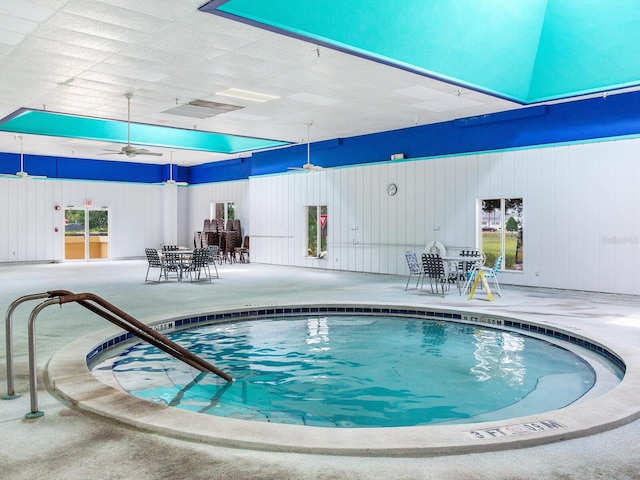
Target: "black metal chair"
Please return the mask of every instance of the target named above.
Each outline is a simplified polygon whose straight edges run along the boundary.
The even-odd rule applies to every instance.
[[[162,257],[164,268],[165,278],[168,279],[168,275],[171,273],[175,274],[178,280],[181,280],[182,276],[182,270],[183,266],[181,257],[177,252],[176,254],[177,248],[176,246],[175,249],[171,248],[166,249],[163,246],[163,259]]]
[[[435,293],[438,294],[438,286],[439,284],[443,297],[445,294],[445,288],[448,288],[448,276],[445,271],[443,258],[438,254],[429,254],[423,253],[422,255],[423,273],[424,277],[429,279],[432,293],[434,293],[434,283],[435,285]]]
[[[211,281],[211,276],[209,268],[208,257],[209,253],[208,249],[199,248],[194,250],[189,263],[185,263],[182,267],[183,275],[186,271],[188,274],[192,282],[197,273],[197,279],[200,280],[203,269],[205,273],[205,277]]]
[[[159,279],[155,282],[159,282],[164,273],[166,279],[166,273],[164,268],[164,264],[157,250],[153,248],[145,248],[145,251],[148,262],[148,267],[145,279],[145,282],[147,282],[149,273],[152,268],[156,268],[160,270]]]
[[[209,266],[213,265],[216,273],[216,278],[219,278],[217,267],[217,262],[221,262],[220,251],[218,245],[209,245],[208,248],[207,262]]]

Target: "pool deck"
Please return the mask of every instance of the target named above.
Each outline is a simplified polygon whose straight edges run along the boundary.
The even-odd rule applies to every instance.
[[[180,314],[250,306],[330,303],[368,304],[379,303],[471,311],[486,317],[512,316],[595,339],[625,359],[628,371],[623,383],[603,395],[561,410],[529,418],[473,425],[364,430],[324,429],[243,422],[197,416],[137,400],[91,379],[79,360],[87,344],[104,339],[113,328],[77,305],[47,307],[37,318],[37,354],[40,418],[25,419],[30,410],[27,345],[27,316],[37,302],[20,305],[14,315],[14,349],[17,399],[0,401],[0,420],[4,429],[0,443],[0,476],[7,479],[55,478],[133,478],[140,479],[181,478],[366,479],[370,478],[499,479],[553,478],[574,479],[640,479],[640,422],[637,418],[640,411],[640,297],[503,286],[503,296],[490,303],[481,291],[471,302],[453,290],[446,298],[404,289],[406,277],[376,275],[247,264],[219,265],[220,279],[200,283],[181,282],[143,283],[147,262],[131,261],[27,265],[0,265],[0,308],[4,313],[11,302],[24,295],[59,289],[96,293],[147,324]],[[555,422],[563,427],[521,432],[523,424]],[[0,352],[0,386],[6,394],[5,349]],[[506,436],[504,428],[494,438],[492,430],[508,426],[517,434]],[[485,438],[474,438],[470,431],[484,432]]]

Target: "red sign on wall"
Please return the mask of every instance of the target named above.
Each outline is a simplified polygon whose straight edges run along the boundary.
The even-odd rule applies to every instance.
[[[328,215],[324,214],[321,214],[320,217],[320,224],[321,228],[324,228],[326,226]]]

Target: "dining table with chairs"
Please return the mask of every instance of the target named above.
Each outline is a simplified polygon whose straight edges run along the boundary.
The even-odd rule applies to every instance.
[[[200,280],[203,278],[211,281],[210,263],[216,261],[211,256],[210,248],[197,248],[193,249],[171,245],[164,245],[159,249],[145,249],[149,265],[145,281],[147,281],[150,268],[160,268],[159,282],[163,275],[165,280],[169,280],[169,276],[174,275],[178,281],[182,281],[188,274],[191,282],[195,279]],[[214,263],[217,278],[219,278],[217,268]]]

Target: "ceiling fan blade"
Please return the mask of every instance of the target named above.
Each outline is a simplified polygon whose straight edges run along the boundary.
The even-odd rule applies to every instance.
[[[123,154],[125,153],[121,150],[118,150],[104,149],[104,153],[99,153],[96,155],[106,155],[119,154]]]
[[[0,177],[12,178],[25,179],[45,179],[48,177],[41,175],[30,175],[26,172],[21,170],[22,171],[17,172],[14,174],[0,174]]]

